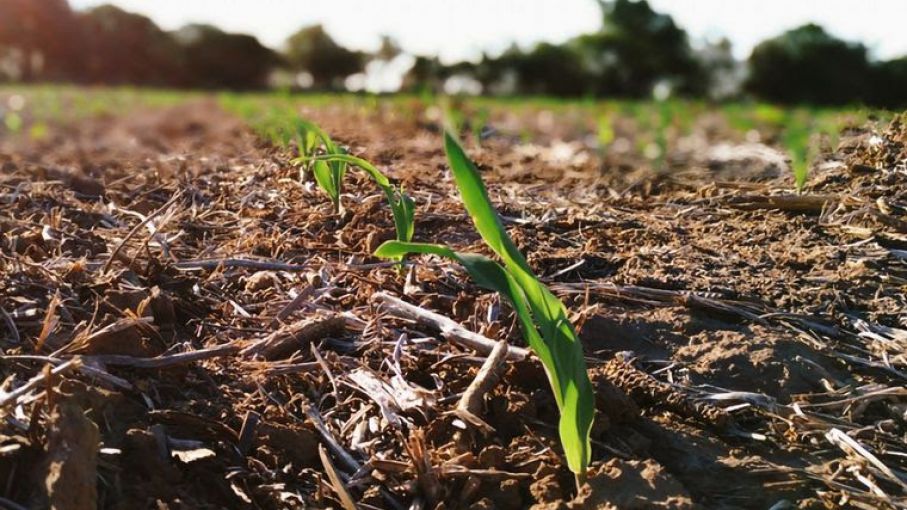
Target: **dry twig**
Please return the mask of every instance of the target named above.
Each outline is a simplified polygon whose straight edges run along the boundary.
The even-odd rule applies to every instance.
[[[508,351],[508,346],[506,340],[501,340],[496,345],[482,366],[474,379],[462,395],[456,407],[455,413],[466,421],[479,425],[483,430],[492,429],[481,418],[485,396],[497,385],[506,365],[506,355]]]
[[[376,292],[371,299],[393,315],[403,318],[413,320],[422,325],[430,327],[440,332],[443,338],[486,355],[490,354],[495,348],[496,342],[484,336],[465,329],[454,321],[442,315],[408,303],[383,292]],[[521,360],[526,358],[529,354],[528,350],[519,347],[509,346],[507,352],[507,359],[514,360]]]

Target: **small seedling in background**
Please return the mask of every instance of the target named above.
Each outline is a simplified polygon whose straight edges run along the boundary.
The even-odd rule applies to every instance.
[[[22,128],[24,123],[22,117],[16,112],[8,112],[4,117],[4,124],[7,130],[13,133],[18,133]]]
[[[788,128],[785,132],[783,138],[783,142],[791,158],[791,167],[794,178],[797,191],[802,193],[807,181],[811,156],[813,151],[811,149],[809,129]]]
[[[293,125],[293,137],[295,141],[297,152],[299,158],[310,158],[315,155],[319,145],[319,136],[317,132],[308,128],[307,122],[295,118]],[[312,161],[298,164],[300,180],[306,180],[307,173],[311,170]]]
[[[658,124],[656,132],[655,144],[658,150],[658,153],[654,163],[657,172],[663,172],[667,170],[666,166],[668,146],[668,132],[672,125],[673,117],[673,113],[669,101],[660,101],[658,104]]]
[[[607,114],[599,118],[598,125],[598,136],[597,136],[600,149],[603,154],[607,149],[615,140],[615,133],[613,125],[613,118]]]
[[[772,127],[777,128],[783,125],[785,120],[785,114],[783,110],[774,105],[762,104],[757,104],[752,111],[752,116],[758,123]],[[748,125],[747,130],[752,129],[756,126],[751,120]]]
[[[490,115],[488,108],[482,106],[469,121],[470,130],[473,138],[474,145],[477,147],[481,147],[484,132],[489,123]]]
[[[306,122],[297,119],[295,123],[293,136],[294,136],[299,157],[308,157],[313,156],[317,147],[319,138],[318,133],[308,128]]]
[[[398,240],[406,243],[412,239],[414,231],[414,202],[404,191],[393,186],[385,175],[367,160],[346,154],[334,154],[322,155],[311,158],[317,169],[319,163],[326,164],[342,163],[345,167],[348,164],[360,168],[370,175],[382,190],[391,209],[394,221]],[[294,163],[302,163],[310,158],[297,158]]]
[[[342,212],[341,196],[343,187],[343,179],[346,173],[348,162],[341,158],[333,158],[335,156],[346,156],[346,151],[338,145],[319,127],[313,123],[299,119],[297,123],[297,133],[301,130],[307,133],[313,133],[319,139],[325,155],[332,158],[314,158],[310,156],[302,156],[292,161],[298,165],[303,165],[311,162],[311,169],[317,184],[330,199],[333,205],[334,211],[338,214]],[[304,150],[310,135],[305,133],[303,140],[304,146],[299,150]],[[310,151],[315,152],[314,147]]]
[[[503,265],[481,255],[456,252],[443,245],[389,241],[377,249],[376,256],[388,258],[398,258],[410,253],[434,254],[457,261],[463,266],[478,285],[499,293],[509,300],[515,311],[525,338],[544,366],[560,412],[559,433],[568,466],[575,474],[578,485],[583,482],[591,456],[590,432],[594,416],[594,395],[588,375],[581,343],[569,320],[565,306],[535,275],[507,233],[489,198],[478,171],[452,134],[445,132],[445,151],[463,202],[483,240],[503,260]]]
[[[36,122],[30,127],[28,132],[29,136],[32,140],[38,141],[46,139],[49,131],[46,123],[42,122]]]

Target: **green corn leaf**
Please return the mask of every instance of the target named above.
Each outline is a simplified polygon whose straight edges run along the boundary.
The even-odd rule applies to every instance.
[[[810,133],[805,127],[797,128],[789,127],[785,132],[783,141],[786,146],[791,157],[791,168],[794,176],[796,188],[798,192],[802,192],[807,182],[812,149],[810,141]]]
[[[322,143],[325,147],[325,151],[330,154],[334,154],[338,153],[338,146],[333,141],[327,133],[314,123],[303,119],[297,119],[297,130],[304,130],[307,132],[313,133],[315,137],[320,138]]]
[[[478,231],[489,247],[503,259],[508,269],[512,271],[511,266],[518,268],[523,273],[532,273],[525,259],[507,234],[496,211],[489,200],[487,193],[478,171],[456,140],[448,131],[444,133],[445,151],[464,204],[471,217]]]
[[[609,116],[605,116],[600,118],[598,128],[598,141],[602,147],[608,147],[615,141],[615,133],[612,120]]]
[[[367,172],[379,186],[384,187],[390,186],[390,182],[386,176],[372,164],[368,161],[362,158],[343,153],[330,153],[322,155],[316,156],[309,158],[297,158],[292,161],[297,163],[309,160],[332,162],[342,162],[354,165]]]
[[[394,208],[400,213],[395,215],[395,223],[398,216],[402,219],[398,225],[397,223],[398,232],[402,232],[402,235],[398,235],[398,240],[405,241],[411,241],[414,234],[415,220],[415,202],[405,192],[401,187],[398,194],[397,204]]]
[[[343,181],[349,164],[341,160],[333,159],[331,160],[327,160],[331,169],[331,175],[335,188],[337,191],[338,196],[342,193],[343,185]],[[329,155],[336,156],[345,155],[346,151],[342,148],[334,146],[334,152]]]
[[[316,131],[312,130],[308,125],[309,123],[300,119],[297,119],[295,124],[295,138],[299,155],[303,157],[307,157],[313,155],[318,145],[319,136]]]
[[[296,119],[295,126],[297,141],[300,151],[300,157],[292,161],[297,164],[308,162],[317,147],[319,138],[327,155],[344,155],[345,151],[333,141],[327,133],[314,123],[303,119]],[[343,188],[343,181],[347,168],[347,162],[340,160],[330,161],[314,161],[312,170],[318,185],[330,198],[333,204],[335,211],[339,212],[341,208],[340,198]]]
[[[318,185],[329,197],[336,208],[339,203],[339,193],[334,184],[330,165],[325,161],[315,161],[312,168],[313,174]]]

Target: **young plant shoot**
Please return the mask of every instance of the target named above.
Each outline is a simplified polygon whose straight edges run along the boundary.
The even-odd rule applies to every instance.
[[[784,138],[784,143],[787,148],[791,158],[791,168],[795,181],[795,185],[798,192],[801,194],[807,182],[812,149],[811,151],[810,135],[807,129],[788,128],[785,133]]]
[[[456,252],[445,246],[432,244],[389,241],[377,249],[376,256],[388,258],[398,258],[410,253],[432,254],[455,260],[463,266],[478,285],[501,294],[510,301],[520,323],[524,338],[543,364],[560,411],[559,433],[568,466],[576,475],[578,483],[583,481],[591,456],[590,432],[594,416],[594,395],[587,371],[582,346],[574,329],[569,320],[565,306],[537,278],[507,233],[489,198],[478,171],[453,135],[445,132],[445,151],[464,205],[485,243],[501,258],[502,264],[480,255]]]
[[[300,148],[300,157],[293,160],[294,164],[306,164],[311,162],[311,169],[317,184],[330,199],[333,205],[335,213],[339,214],[342,210],[341,198],[343,179],[347,170],[347,163],[341,159],[312,158],[317,144],[309,146],[309,140],[313,138],[320,139],[325,155],[330,157],[347,155],[345,150],[334,142],[321,128],[309,121],[297,119],[297,132],[304,131],[303,144]],[[309,155],[303,154],[303,149],[309,150]]]
[[[331,199],[337,212],[341,211],[340,198],[343,178],[349,165],[362,169],[376,182],[383,192],[391,209],[396,231],[397,240],[407,242],[411,240],[414,232],[414,202],[403,190],[392,185],[386,176],[372,164],[365,159],[346,154],[344,150],[335,144],[323,130],[311,122],[300,120],[298,125],[305,133],[301,147],[306,147],[307,154],[300,153],[300,157],[293,160],[295,164],[311,164],[316,181],[321,188]],[[310,141],[312,137],[320,138],[326,153],[315,156],[315,143]]]
[[[316,166],[320,163],[339,163],[348,164],[360,168],[370,175],[382,190],[391,209],[397,234],[397,240],[407,242],[412,239],[414,231],[414,202],[404,191],[393,186],[385,175],[373,165],[365,159],[346,154],[325,154],[312,159]]]

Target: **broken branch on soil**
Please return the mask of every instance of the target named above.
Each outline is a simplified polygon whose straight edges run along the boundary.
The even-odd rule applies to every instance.
[[[225,356],[239,352],[240,346],[234,342],[209,348],[149,358],[145,358],[122,355],[93,355],[84,357],[86,362],[97,363],[104,365],[123,366],[137,368],[152,369],[163,368],[190,363],[207,359]]]
[[[339,498],[341,503],[346,510],[358,510],[353,498],[330,459],[323,445],[319,445],[319,455],[323,466],[331,483],[332,487]]]
[[[272,360],[285,358],[297,351],[303,350],[305,346],[322,339],[340,334],[344,329],[346,322],[343,317],[334,314],[313,318],[306,318],[278,330],[264,338],[242,349],[241,356],[246,357],[259,356],[268,360]]]
[[[748,195],[732,196],[727,198],[724,205],[743,210],[757,210],[770,209],[790,212],[811,213],[815,214],[823,211],[828,204],[837,203],[855,202],[853,198],[835,195],[808,194],[806,195]]]
[[[488,357],[485,361],[474,379],[462,395],[456,407],[455,413],[461,418],[480,427],[484,430],[492,429],[481,418],[485,396],[492,391],[497,384],[506,366],[508,347],[506,340],[502,340],[497,343]]]
[[[394,316],[415,321],[419,324],[432,328],[440,332],[443,338],[486,355],[492,354],[497,342],[467,329],[450,319],[440,314],[406,302],[383,292],[377,292],[372,296],[372,300]],[[507,360],[524,360],[529,354],[526,349],[512,346],[508,346],[507,353]]]
[[[310,269],[310,266],[306,264],[295,264],[276,261],[272,261],[238,258],[216,258],[212,259],[205,259],[187,260],[174,263],[173,266],[179,270],[196,270],[226,268],[245,268],[261,270],[296,272]]]
[[[61,364],[49,371],[43,371],[21,386],[9,392],[4,393],[0,393],[0,408],[15,404],[19,398],[27,394],[40,385],[44,384],[47,378],[68,372],[68,371],[78,369],[82,362],[80,358],[75,358]]]

